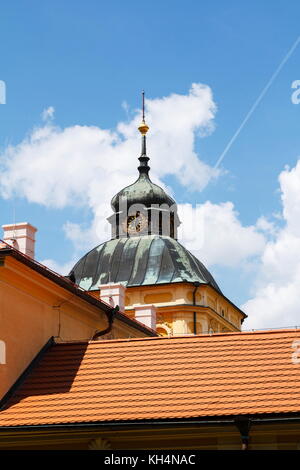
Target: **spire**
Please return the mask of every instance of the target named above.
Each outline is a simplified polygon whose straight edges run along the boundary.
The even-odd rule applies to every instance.
[[[145,93],[146,92],[142,91],[142,122],[138,129],[140,132],[142,136],[142,143],[141,156],[139,157],[140,165],[138,168],[141,177],[142,173],[143,174],[148,176],[148,171],[149,173],[150,168],[148,164],[149,159],[146,154],[146,135],[150,127],[146,124],[145,119]]]

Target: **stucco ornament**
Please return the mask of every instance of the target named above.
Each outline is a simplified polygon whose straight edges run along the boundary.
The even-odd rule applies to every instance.
[[[106,450],[111,449],[111,444],[109,440],[98,437],[98,438],[91,440],[88,445],[89,450]]]

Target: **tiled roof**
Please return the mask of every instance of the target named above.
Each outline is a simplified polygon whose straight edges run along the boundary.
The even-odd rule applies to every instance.
[[[82,343],[66,343],[56,344],[50,348],[0,413],[0,426],[32,425],[162,419],[175,419],[203,417],[300,412],[300,365],[291,357],[295,351],[292,346],[295,340],[300,340],[300,330],[291,329],[266,332],[234,333],[198,336],[163,338],[150,338]]]

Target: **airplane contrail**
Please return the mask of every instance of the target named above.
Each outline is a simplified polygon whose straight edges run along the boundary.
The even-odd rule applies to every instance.
[[[218,168],[222,161],[245,125],[261,101],[285,64],[291,56],[298,45],[300,41],[300,35],[298,37],[281,62],[256,100],[253,104],[242,122],[228,143],[215,164],[214,168]]]

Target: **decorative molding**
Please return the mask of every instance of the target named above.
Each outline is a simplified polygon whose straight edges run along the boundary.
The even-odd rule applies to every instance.
[[[111,444],[109,440],[99,437],[92,440],[88,443],[88,449],[91,450],[106,450],[111,449]]]
[[[172,329],[169,323],[165,322],[163,323],[159,323],[156,325],[156,329],[160,328],[165,330],[167,334],[168,335],[172,335]]]

